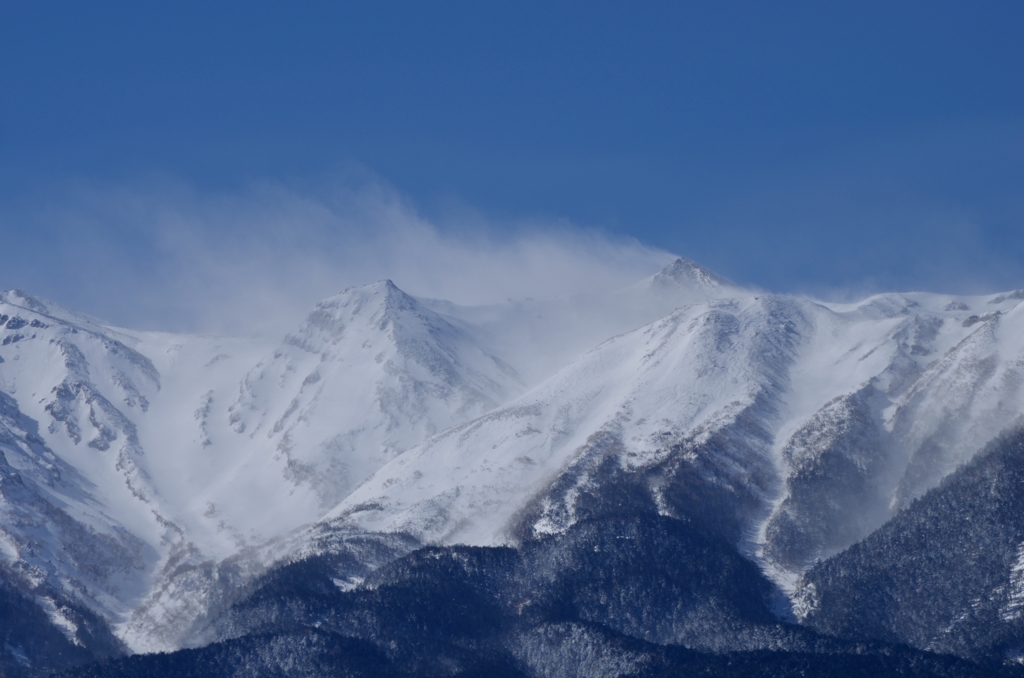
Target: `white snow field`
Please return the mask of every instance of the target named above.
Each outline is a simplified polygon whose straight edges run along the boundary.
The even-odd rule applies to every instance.
[[[423,543],[502,544],[516,539],[516,528],[538,535],[563,531],[576,520],[576,496],[599,483],[592,461],[627,475],[666,463],[689,464],[747,502],[738,544],[788,591],[806,566],[860,539],[960,465],[1024,412],[1024,291],[984,296],[885,294],[843,305],[743,289],[683,258],[661,272],[619,292],[471,307],[409,296],[387,281],[348,290],[317,305],[301,326],[282,340],[183,335],[117,328],[17,290],[0,293],[0,560],[46,606],[46,590],[62,590],[104,616],[136,652],[181,647],[217,596],[279,560],[316,550],[326,529],[408,533]],[[832,480],[828,513],[821,513],[807,474],[839,454],[854,480]],[[800,528],[812,512],[823,525],[819,535]]]

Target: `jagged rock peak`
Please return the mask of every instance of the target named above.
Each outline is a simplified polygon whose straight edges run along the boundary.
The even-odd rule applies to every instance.
[[[704,288],[737,287],[734,283],[687,258],[679,257],[654,276],[652,283],[657,286],[665,287],[684,286],[691,287],[696,286]]]

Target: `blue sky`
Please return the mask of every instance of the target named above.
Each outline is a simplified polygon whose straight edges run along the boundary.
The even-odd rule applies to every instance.
[[[481,243],[486,257],[508,248],[512,267],[544,243],[567,272],[607,267],[609,280],[624,279],[670,251],[688,256],[740,282],[780,291],[838,294],[884,289],[989,290],[1024,287],[1024,4],[1010,2],[804,3],[415,2],[277,3],[251,2],[0,3],[0,230],[6,255],[0,287],[20,287],[123,322],[192,327],[206,322],[186,311],[197,292],[181,279],[209,280],[207,269],[224,264],[249,286],[257,268],[280,270],[262,284],[269,290],[316,267],[295,293],[302,303],[381,271],[399,281],[410,259],[388,253],[380,219],[396,214],[469,257],[466,243]],[[425,270],[412,283],[426,293],[448,290],[459,281],[430,285],[442,272]],[[494,285],[495,294],[530,292],[508,282]],[[204,247],[226,252],[224,260],[197,255]],[[354,266],[373,253],[375,267]],[[574,247],[587,254],[569,265]]]

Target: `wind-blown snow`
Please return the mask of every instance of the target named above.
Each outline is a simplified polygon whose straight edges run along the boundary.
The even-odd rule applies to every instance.
[[[310,549],[330,530],[404,531],[420,542],[494,544],[510,541],[524,519],[534,535],[563,531],[577,519],[577,496],[600,483],[588,463],[608,459],[616,473],[638,475],[668,461],[692,465],[746,502],[739,545],[786,587],[811,563],[856,541],[970,457],[1024,411],[1024,293],[963,297],[917,293],[880,295],[847,305],[748,291],[683,258],[659,273],[618,292],[473,307],[410,297],[388,281],[349,290],[321,302],[284,341],[144,332],[118,328],[16,290],[0,294],[0,558],[43,601],[46,586],[71,594],[112,622],[131,646],[142,651],[177,647],[229,577],[219,564],[230,562],[237,583],[297,549]],[[673,511],[651,487],[661,511]]]

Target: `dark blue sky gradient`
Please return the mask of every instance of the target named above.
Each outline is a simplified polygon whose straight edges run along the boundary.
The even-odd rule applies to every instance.
[[[0,202],[25,208],[68,181],[119,185],[165,174],[204,192],[236,192],[256,181],[313,182],[356,164],[376,174],[405,194],[428,216],[463,202],[497,219],[536,215],[563,218],[692,257],[739,281],[782,291],[826,292],[840,288],[1000,289],[1024,285],[1024,5],[1016,2],[887,2],[830,3],[386,2],[315,3],[221,2],[0,3]],[[10,245],[32,240],[8,220],[3,235]]]

